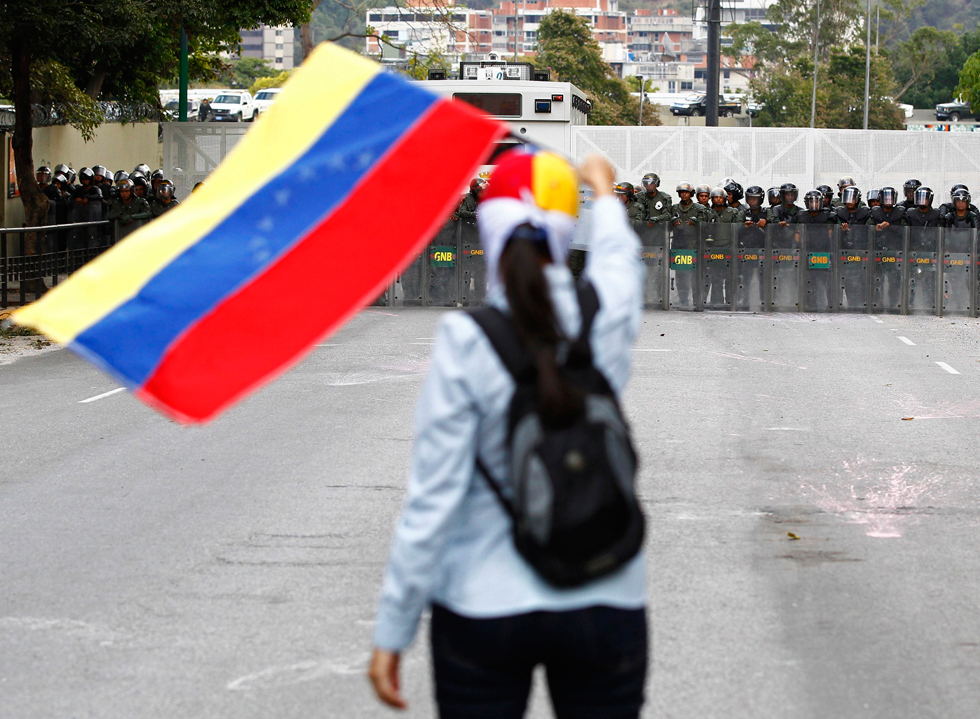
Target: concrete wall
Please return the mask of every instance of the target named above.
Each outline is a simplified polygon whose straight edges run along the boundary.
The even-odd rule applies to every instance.
[[[162,144],[158,141],[159,123],[139,123],[134,125],[111,123],[98,128],[92,141],[86,143],[78,130],[69,126],[62,126],[35,128],[33,132],[33,154],[35,167],[46,165],[52,168],[57,164],[64,163],[77,170],[83,167],[101,164],[113,172],[122,169],[128,172],[141,163],[146,163],[154,169],[162,166]],[[2,173],[5,188],[3,202],[0,206],[0,227],[18,227],[24,224],[23,206],[19,197],[9,198],[7,189],[10,155],[9,149],[10,133],[0,133],[2,152]]]

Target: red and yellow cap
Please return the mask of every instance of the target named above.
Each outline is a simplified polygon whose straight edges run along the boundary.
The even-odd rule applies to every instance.
[[[578,182],[575,170],[566,160],[551,152],[528,152],[524,150],[513,150],[502,155],[490,178],[490,185],[481,198],[485,202],[495,198],[510,198],[523,200],[528,196],[532,197],[536,205],[543,210],[561,212],[576,218],[578,211]]]

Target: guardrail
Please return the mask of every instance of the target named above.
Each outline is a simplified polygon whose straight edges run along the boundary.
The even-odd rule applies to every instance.
[[[29,293],[21,292],[22,287],[34,280],[42,280],[47,288],[54,287],[63,279],[106,250],[147,220],[142,219],[125,226],[109,220],[91,222],[16,228],[0,228],[0,308],[26,304]],[[24,236],[30,233],[38,233],[37,246],[42,250],[39,254],[24,255]],[[10,235],[14,236],[14,252],[9,252]]]

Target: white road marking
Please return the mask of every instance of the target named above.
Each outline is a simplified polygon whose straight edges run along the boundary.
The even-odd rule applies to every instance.
[[[940,366],[942,369],[951,374],[962,374],[945,362],[937,361],[936,364]]]
[[[872,320],[876,323],[880,324],[884,324],[883,321],[876,317],[873,317],[872,315]]]
[[[330,343],[326,344],[317,344],[314,346],[319,347],[327,347],[340,346],[340,344],[338,343]]]
[[[126,387],[120,387],[113,390],[79,401],[80,404],[85,403],[89,403],[100,400],[107,397],[126,391]]]
[[[904,343],[911,346],[916,346],[914,345],[916,344],[906,337],[902,336],[898,336],[897,338]]]
[[[411,342],[410,345],[433,345],[436,343],[432,342]]]
[[[653,349],[637,348],[633,348],[633,351],[638,352],[668,352],[673,351],[670,349]]]
[[[767,429],[767,431],[786,431],[805,432],[810,430],[805,428],[783,427],[772,427]]]

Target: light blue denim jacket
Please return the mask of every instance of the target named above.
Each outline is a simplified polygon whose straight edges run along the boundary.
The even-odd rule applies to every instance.
[[[511,522],[473,463],[477,451],[495,478],[506,478],[508,408],[515,384],[478,325],[464,312],[444,316],[438,331],[430,368],[415,414],[415,442],[405,505],[397,523],[379,607],[374,641],[376,647],[400,652],[412,642],[422,613],[431,602],[471,618],[492,618],[540,610],[559,611],[598,605],[637,609],[645,604],[645,576],[643,552],[614,574],[576,589],[556,589],[545,583],[517,553],[511,537]],[[620,396],[630,373],[630,350],[641,321],[644,271],[639,240],[629,224],[624,206],[613,197],[601,197],[593,205],[589,235],[590,252],[584,275],[597,289],[601,305],[590,335],[595,364]],[[580,320],[573,277],[566,267],[549,265],[545,269],[558,319],[569,338],[578,335]],[[487,300],[506,310],[506,299],[499,292]]]

